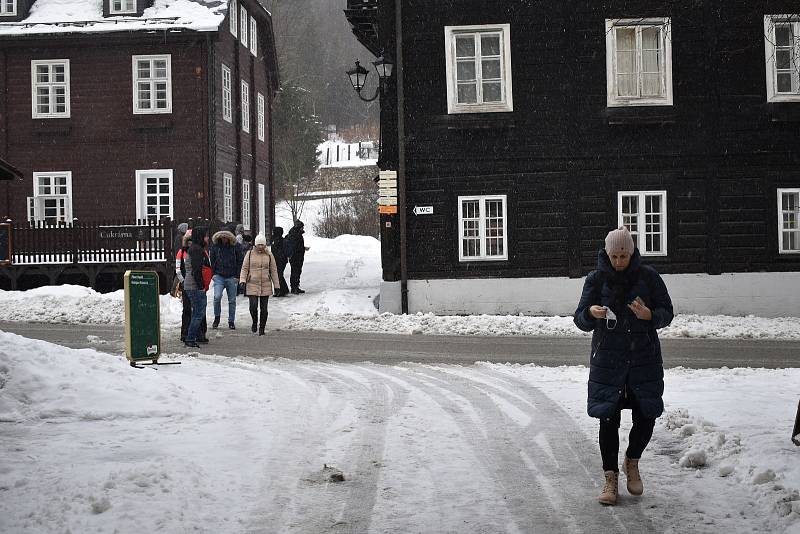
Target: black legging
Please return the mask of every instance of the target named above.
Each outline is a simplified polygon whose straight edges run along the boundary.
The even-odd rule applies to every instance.
[[[613,471],[618,472],[619,468],[619,435],[620,417],[623,401],[621,401],[614,416],[609,419],[600,419],[599,442],[604,471]],[[629,436],[629,441],[626,456],[631,459],[639,459],[651,439],[656,419],[645,417],[639,408],[637,399],[630,394],[626,404],[630,404],[632,411],[632,418],[633,424]]]
[[[259,328],[263,330],[266,324],[268,315],[268,296],[248,296],[249,300],[249,311],[254,325],[258,323]],[[259,307],[260,309],[260,323],[259,320]]]

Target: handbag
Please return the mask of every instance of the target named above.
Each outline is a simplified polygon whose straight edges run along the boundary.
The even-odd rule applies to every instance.
[[[178,299],[182,299],[183,291],[183,286],[182,282],[176,274],[173,279],[172,285],[170,291],[171,296]]]

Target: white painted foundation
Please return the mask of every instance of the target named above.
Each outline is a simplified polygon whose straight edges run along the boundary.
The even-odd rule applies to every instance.
[[[434,313],[440,315],[468,315],[481,314],[570,315],[575,311],[585,279],[555,278],[470,279],[408,280],[409,313]],[[673,302],[675,313],[710,315],[754,315],[764,317],[800,316],[800,272],[774,272],[770,273],[734,273],[718,275],[698,274],[662,275]],[[380,312],[400,313],[400,282],[383,282],[381,288]]]

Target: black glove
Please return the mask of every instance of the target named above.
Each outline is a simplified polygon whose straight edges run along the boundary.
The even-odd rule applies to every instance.
[[[244,293],[246,285],[246,283],[245,282],[241,282],[238,284],[238,288],[241,293]]]

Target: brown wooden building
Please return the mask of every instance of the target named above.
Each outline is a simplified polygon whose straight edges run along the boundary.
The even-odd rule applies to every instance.
[[[166,5],[148,0],[75,0],[68,11],[56,3],[19,0],[5,0],[0,11],[0,157],[13,161],[23,174],[23,180],[0,184],[0,216],[19,221],[70,221],[201,218],[241,222],[254,234],[270,228],[273,216],[270,109],[279,82],[271,15],[258,0],[197,0]]]

